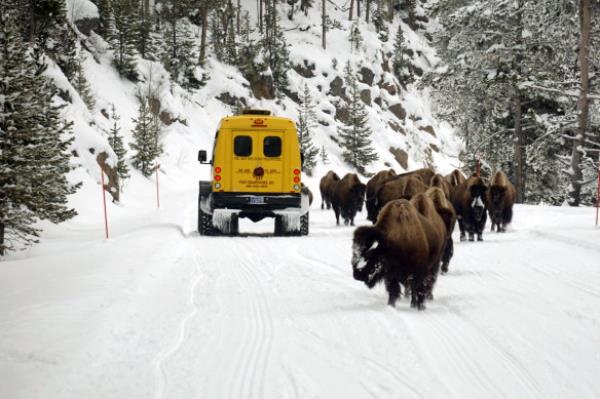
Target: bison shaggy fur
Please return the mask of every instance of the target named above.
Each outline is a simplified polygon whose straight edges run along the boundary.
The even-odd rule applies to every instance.
[[[340,179],[338,175],[333,171],[330,170],[326,175],[321,178],[319,188],[320,188],[321,198],[322,199],[321,208],[322,210],[326,206],[327,209],[331,209],[331,205],[334,187]]]
[[[356,174],[348,173],[338,182],[337,181],[333,187],[332,198],[332,205],[336,218],[336,224],[339,225],[340,214],[342,216],[345,225],[354,225],[354,219],[357,213],[362,210],[366,189],[366,185],[361,182]]]
[[[449,264],[453,254],[453,245],[452,232],[454,231],[456,223],[456,213],[452,204],[446,197],[442,190],[436,187],[431,187],[426,191],[425,195],[431,199],[437,212],[444,222],[445,228],[445,238],[446,242],[442,257],[441,271],[444,273],[448,272]]]
[[[506,232],[506,226],[512,221],[513,211],[513,207],[516,197],[516,190],[514,186],[509,180],[505,173],[499,170],[493,177],[490,183],[490,187],[487,194],[488,210],[492,225],[491,228],[493,232],[496,226],[498,232]]]
[[[426,191],[428,187],[418,175],[413,175],[411,174],[391,179],[384,183],[377,191],[375,201],[375,211],[370,220],[375,223],[378,214],[385,204],[396,199],[405,199],[410,200],[415,195]]]
[[[367,219],[375,223],[377,216],[376,199],[376,195],[379,188],[387,181],[395,177],[397,175],[393,169],[388,170],[384,170],[379,172],[368,181],[366,187],[366,199],[365,203],[367,211]]]
[[[425,309],[425,300],[431,288],[430,276],[440,259],[443,237],[436,223],[418,211],[412,203],[404,199],[390,201],[384,206],[374,226],[361,226],[355,230],[353,238],[353,254],[352,259],[353,275],[355,279],[364,282],[370,289],[383,280],[389,296],[387,304],[394,306],[400,294],[400,282],[410,283],[411,299],[411,307],[415,307],[421,310]]]
[[[455,188],[452,195],[452,203],[455,209],[460,230],[460,240],[465,241],[467,232],[470,241],[474,241],[474,236],[476,233],[478,242],[483,240],[483,232],[487,218],[487,201],[486,194],[488,187],[483,179],[475,175],[473,175],[464,182]]]

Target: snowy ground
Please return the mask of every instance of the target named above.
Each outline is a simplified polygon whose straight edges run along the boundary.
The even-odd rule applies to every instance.
[[[242,228],[255,233],[235,238],[199,237],[195,231],[196,190],[190,189],[164,196],[161,211],[152,210],[152,202],[128,205],[137,209],[134,217],[112,206],[111,240],[103,241],[100,220],[81,218],[48,232],[43,243],[26,253],[14,255],[0,263],[0,398],[206,398],[600,398],[600,230],[592,228],[593,210],[582,209],[518,206],[513,227],[506,235],[486,233],[484,243],[457,243],[450,273],[439,278],[435,296],[425,312],[416,312],[403,298],[394,309],[387,306],[383,286],[371,291],[352,279],[350,261],[351,227],[335,227],[333,213],[312,207],[310,236],[299,238],[268,237],[272,221],[256,225],[242,224]]]

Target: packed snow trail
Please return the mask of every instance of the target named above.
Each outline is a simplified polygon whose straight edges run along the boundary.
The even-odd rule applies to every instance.
[[[350,262],[352,227],[335,227],[333,211],[322,211],[313,204],[309,237],[272,237],[272,220],[242,225],[243,237],[200,237],[194,232],[195,198],[188,191],[165,199],[166,209],[146,213],[114,225],[115,236],[106,242],[98,238],[98,231],[84,224],[56,232],[27,256],[14,256],[0,265],[0,397],[7,398],[297,398],[599,398],[600,346],[600,231],[591,227],[590,209],[516,206],[514,225],[504,234],[485,232],[483,243],[457,242],[448,275],[441,276],[424,313],[411,309],[407,299],[401,299],[395,308],[387,307],[387,296],[382,285],[370,290],[352,278]],[[178,205],[182,198],[190,198],[183,210]],[[364,214],[357,217],[364,224]]]

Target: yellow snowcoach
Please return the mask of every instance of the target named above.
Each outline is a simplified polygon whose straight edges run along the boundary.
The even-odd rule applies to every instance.
[[[302,167],[302,157],[295,123],[290,119],[272,116],[269,111],[257,110],[246,110],[241,115],[222,118],[215,136],[212,161],[207,161],[207,151],[199,150],[198,159],[201,164],[210,164],[212,168],[211,181],[199,181],[198,231],[201,235],[238,234],[239,218],[248,218],[254,222],[260,221],[266,217],[275,217],[275,235],[307,235],[309,228],[308,197],[301,193]]]

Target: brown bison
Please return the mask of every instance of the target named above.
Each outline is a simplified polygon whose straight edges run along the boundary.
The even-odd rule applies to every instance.
[[[366,189],[366,199],[365,203],[367,211],[367,219],[372,221],[374,223],[376,219],[377,215],[376,202],[376,197],[377,191],[381,185],[382,185],[387,181],[396,176],[396,172],[392,169],[384,170],[379,172],[367,182]]]
[[[411,175],[399,176],[389,180],[379,187],[375,196],[375,213],[368,219],[375,223],[378,214],[385,204],[396,199],[405,199],[410,200],[415,195],[426,191],[428,187],[421,179],[418,175]]]
[[[452,187],[445,178],[445,177],[439,174],[435,174],[431,179],[429,183],[430,188],[431,187],[437,187],[441,189],[445,195],[448,200],[449,200]]]
[[[446,245],[443,252],[442,257],[441,271],[444,273],[448,272],[449,263],[453,255],[453,243],[452,234],[455,228],[456,222],[456,214],[453,206],[442,191],[442,190],[436,187],[431,187],[426,191],[425,195],[431,199],[436,210],[442,219],[444,223],[446,231]]]
[[[389,296],[387,303],[393,307],[400,294],[400,282],[406,282],[410,283],[411,299],[411,307],[415,307],[421,310],[425,309],[425,300],[432,285],[428,280],[436,264],[439,264],[441,250],[443,246],[443,237],[435,223],[420,213],[412,203],[404,199],[390,201],[384,206],[374,226],[361,226],[355,230],[353,238],[353,252],[352,259],[353,275],[355,279],[364,282],[370,289],[383,280]]]
[[[499,170],[492,178],[487,198],[488,202],[488,210],[492,225],[491,228],[493,232],[495,226],[498,232],[506,232],[506,226],[511,222],[513,213],[512,209],[516,198],[516,190],[514,186],[509,180],[505,173]]]
[[[451,187],[456,187],[463,183],[466,179],[462,173],[457,169],[455,169],[449,174],[445,176],[446,181],[450,184]]]
[[[452,203],[456,211],[460,232],[460,240],[463,241],[467,238],[465,233],[468,233],[470,241],[474,241],[474,235],[477,234],[478,241],[483,241],[482,235],[487,218],[486,207],[487,200],[486,193],[488,189],[483,179],[475,175],[473,175],[464,182],[455,188],[452,195]]]
[[[365,195],[366,185],[360,182],[356,174],[348,173],[339,181],[333,185],[331,204],[336,216],[336,224],[339,225],[339,218],[341,213],[345,225],[349,224],[354,226],[354,219],[357,213],[362,210]]]
[[[321,205],[321,209],[325,209],[324,208],[326,204],[327,209],[331,209],[331,205],[333,192],[333,189],[335,185],[340,179],[338,175],[334,172],[330,170],[326,175],[321,178],[319,187],[320,189],[321,197],[322,201]]]

